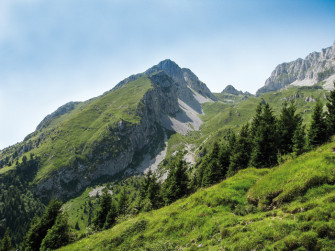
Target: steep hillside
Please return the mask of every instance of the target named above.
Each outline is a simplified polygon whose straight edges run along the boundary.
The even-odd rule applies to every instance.
[[[90,215],[85,212],[87,194],[106,185],[112,187],[111,191],[117,196],[124,184],[130,191],[133,200],[138,194],[138,185],[141,177],[136,175],[144,173],[150,169],[156,172],[163,181],[169,172],[169,165],[179,151],[183,153],[184,159],[188,164],[189,172],[193,172],[197,167],[197,162],[212,146],[219,139],[224,140],[224,135],[231,130],[237,132],[243,124],[251,120],[259,102],[269,103],[277,115],[285,101],[296,101],[297,109],[308,125],[316,99],[324,101],[328,93],[319,86],[307,87],[294,87],[256,97],[246,93],[237,95],[229,93],[212,94],[208,89],[190,70],[181,68],[171,60],[165,60],[143,73],[132,76],[121,82],[113,89],[100,96],[84,102],[71,102],[61,107],[44,119],[33,133],[27,136],[23,142],[0,151],[0,179],[2,183],[0,194],[17,194],[16,205],[7,200],[1,200],[0,211],[7,214],[0,214],[0,237],[8,226],[14,233],[16,226],[21,226],[20,232],[14,239],[19,242],[34,215],[34,210],[38,215],[52,196],[67,202],[64,207],[69,208],[71,227],[77,222],[81,228],[80,233],[85,234],[90,231],[87,223]],[[17,184],[16,189],[11,190],[11,184]],[[92,206],[90,216],[96,208]],[[27,214],[19,218],[14,215]]]
[[[335,79],[335,41],[333,46],[321,50],[321,52],[315,52],[311,53],[304,59],[300,58],[294,61],[288,63],[284,63],[277,66],[270,76],[266,81],[264,86],[257,91],[257,95],[268,92],[276,91],[285,87],[289,85],[304,86],[310,86],[319,83],[327,89],[333,88],[333,82]]]
[[[164,135],[158,135],[159,126],[185,135],[192,130],[198,130],[202,122],[198,116],[202,111],[201,103],[216,99],[206,86],[188,69],[182,69],[176,64],[169,60],[165,60],[141,74],[129,78],[123,81],[112,90],[99,97],[80,103],[70,103],[61,107],[52,114],[47,116],[38,126],[36,131],[27,137],[24,142],[0,152],[0,157],[6,165],[0,169],[2,173],[15,169],[16,163],[22,161],[23,155],[29,159],[29,154],[34,154],[40,158],[40,166],[34,179],[34,191],[41,198],[62,197],[70,197],[101,177],[112,176],[124,170],[136,160],[136,155],[147,147],[157,141],[164,141]]]
[[[334,182],[335,178],[334,173],[335,164],[334,157],[334,142],[333,142],[285,163],[273,169],[257,169],[251,168],[241,171],[236,175],[212,187],[200,190],[189,197],[178,201],[167,207],[121,221],[111,229],[94,234],[61,249],[62,250],[101,250],[105,249],[126,250],[175,250],[179,249],[190,250],[197,248],[208,250],[249,250],[253,249],[290,250],[301,248],[298,250],[333,250],[335,246],[334,194],[335,190]]]
[[[279,114],[280,111],[284,102],[295,101],[297,108],[297,112],[301,114],[304,119],[305,123],[309,123],[314,105],[318,98],[321,102],[325,103],[328,92],[317,86],[311,87],[292,87],[275,92],[267,93],[260,97],[256,97],[251,95],[238,95],[219,93],[215,94],[219,100],[219,102],[203,104],[204,114],[200,116],[204,122],[200,132],[207,137],[209,135],[213,135],[210,137],[216,138],[221,135],[226,130],[231,129],[237,131],[242,125],[251,120],[254,115],[254,112],[259,102],[269,103],[276,114]]]
[[[26,229],[31,219],[30,206],[26,203],[23,195],[27,193],[35,199],[39,207],[44,208],[40,201],[46,203],[53,197],[61,199],[65,201],[83,191],[86,187],[106,181],[142,173],[150,168],[156,168],[166,155],[166,143],[168,136],[176,132],[180,135],[185,135],[189,132],[199,130],[202,122],[198,115],[203,113],[201,104],[205,102],[212,102],[216,99],[206,86],[189,69],[182,69],[176,64],[169,60],[165,60],[144,73],[127,79],[112,90],[107,92],[100,96],[84,102],[71,102],[61,107],[44,119],[37,127],[36,131],[27,136],[24,141],[0,151],[0,179],[6,181],[5,185],[0,187],[0,194],[7,194],[11,183],[20,183],[20,188],[15,192],[19,195],[18,204],[25,204],[24,209],[29,214],[24,225],[18,222],[14,216],[18,213],[9,201],[0,204],[0,210],[9,212],[0,216],[0,236],[8,226],[14,231],[14,226],[19,225]]]

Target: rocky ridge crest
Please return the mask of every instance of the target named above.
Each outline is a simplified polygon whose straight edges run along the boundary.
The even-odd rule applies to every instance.
[[[323,49],[319,52],[315,52],[311,53],[304,59],[300,58],[294,61],[287,63],[283,63],[277,66],[270,76],[266,81],[264,86],[258,90],[256,94],[259,95],[263,93],[279,90],[289,85],[302,86],[310,86],[315,84],[321,82],[325,89],[329,89],[333,88],[333,82],[335,79],[335,41],[333,46]]]

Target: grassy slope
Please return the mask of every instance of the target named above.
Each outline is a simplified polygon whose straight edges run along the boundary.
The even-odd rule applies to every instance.
[[[236,132],[238,131],[243,124],[250,122],[254,115],[257,106],[263,99],[270,104],[275,114],[279,115],[282,105],[285,101],[285,98],[289,100],[294,97],[297,108],[297,112],[301,114],[306,124],[310,123],[313,107],[315,106],[315,102],[307,102],[305,101],[307,97],[311,97],[316,100],[319,99],[324,103],[326,102],[325,97],[326,92],[327,91],[311,87],[295,87],[276,92],[266,93],[260,97],[239,95],[228,95],[224,93],[215,93],[215,96],[220,100],[217,102],[212,102],[202,104],[204,115],[200,115],[200,116],[204,123],[201,127],[200,131],[189,132],[187,136],[176,134],[172,135],[169,139],[167,156],[171,156],[172,153],[184,149],[185,144],[193,144],[197,147],[206,148],[210,148],[214,141],[223,137],[227,130],[231,129]],[[227,99],[235,101],[233,102],[227,102]]]
[[[35,141],[41,134],[47,135],[45,141],[37,148],[26,154],[29,160],[29,154],[33,153],[41,158],[41,167],[38,172],[35,181],[46,178],[55,170],[68,165],[72,165],[75,160],[74,156],[78,159],[85,160],[86,156],[91,155],[95,147],[103,143],[106,137],[110,137],[110,128],[116,127],[118,123],[121,119],[132,124],[140,122],[140,118],[136,111],[140,104],[140,102],[146,92],[152,88],[151,82],[147,77],[144,77],[132,82],[117,90],[106,94],[98,98],[86,102],[79,105],[72,111],[56,119],[44,130],[28,141]],[[112,149],[107,149],[115,155],[120,150],[116,146]],[[108,140],[117,141],[117,137]],[[13,163],[12,169],[16,163]],[[11,169],[8,167],[4,170]]]
[[[305,102],[306,97],[311,97],[315,99],[319,99],[325,103],[324,96],[326,92],[325,90],[302,87],[300,88],[290,88],[276,92],[269,93],[265,94],[260,97],[254,97],[252,96],[235,104],[219,103],[208,103],[204,104],[204,109],[205,115],[201,118],[208,123],[203,124],[202,131],[207,132],[223,129],[233,128],[237,126],[240,126],[248,121],[250,121],[254,114],[258,103],[263,99],[269,103],[275,114],[279,114],[283,103],[285,102],[284,98],[291,98],[298,95],[299,96],[293,100],[296,102],[297,110],[304,118],[306,122],[309,122],[315,102]]]
[[[205,250],[217,250],[224,248],[231,250],[240,250],[261,249],[294,250],[300,246],[300,250],[334,250],[335,246],[335,157],[334,153],[335,141],[303,155],[296,159],[288,161],[273,169],[255,169],[251,168],[241,171],[234,176],[212,187],[200,190],[189,197],[178,201],[171,205],[158,210],[142,214],[124,221],[109,230],[100,232],[62,248],[61,250],[102,250],[114,247],[118,250],[174,250],[178,249],[191,250],[197,247],[201,247]]]
[[[310,123],[313,107],[315,106],[315,102],[307,102],[304,100],[308,97],[312,97],[314,99],[320,99],[325,104],[325,97],[326,91],[320,89],[302,87],[298,88],[290,88],[276,92],[267,93],[259,97],[250,96],[246,99],[238,101],[238,96],[235,100],[235,103],[219,102],[203,104],[204,113],[206,114],[200,117],[204,121],[196,141],[197,145],[203,144],[203,139],[210,138],[204,145],[206,147],[215,139],[221,138],[226,130],[231,129],[236,132],[238,131],[243,124],[250,122],[254,115],[257,106],[262,99],[269,103],[275,114],[279,115],[282,105],[285,101],[285,98],[289,99],[295,96],[294,102],[295,101],[297,108],[297,112],[301,114],[306,124]]]

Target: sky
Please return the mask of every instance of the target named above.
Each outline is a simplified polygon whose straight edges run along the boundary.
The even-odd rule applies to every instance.
[[[214,92],[221,92],[230,83],[240,90],[255,93],[264,83],[278,64],[306,57],[309,53],[331,46],[335,40],[335,1],[307,0],[132,0],[0,0],[0,150],[21,140],[28,134],[34,131],[41,120],[60,106],[70,101],[83,101],[99,95],[115,86],[118,82],[132,74],[142,72],[163,60],[168,58],[174,61],[181,67],[189,68]]]

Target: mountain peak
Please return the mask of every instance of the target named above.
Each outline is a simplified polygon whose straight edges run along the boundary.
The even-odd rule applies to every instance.
[[[292,62],[279,64],[274,70],[271,75],[266,81],[264,86],[258,90],[256,94],[259,95],[263,93],[279,90],[289,85],[300,86],[311,86],[317,83],[322,84],[325,89],[333,89],[333,81],[335,78],[335,41],[334,44],[330,47],[323,49],[319,52],[313,52],[308,55],[303,59],[299,58]]]
[[[235,95],[243,94],[243,93],[242,91],[238,91],[235,87],[231,85],[227,85],[223,91],[221,92],[223,93],[227,93]]]
[[[180,88],[190,88],[194,91],[198,92],[200,94],[204,97],[213,100],[218,100],[211,92],[205,84],[199,80],[197,76],[189,69],[185,68],[180,68],[178,64],[173,61],[169,59],[166,59],[146,70],[145,72],[133,75],[123,80],[116,85],[112,90],[115,90],[120,88],[124,85],[132,81],[136,80],[136,79],[145,75],[149,76],[160,71],[164,71]],[[183,95],[179,98],[184,99]]]
[[[176,63],[170,59],[166,59],[158,63],[159,66],[164,67],[164,66],[167,67],[172,68],[172,67],[176,68],[180,68],[177,63]]]

